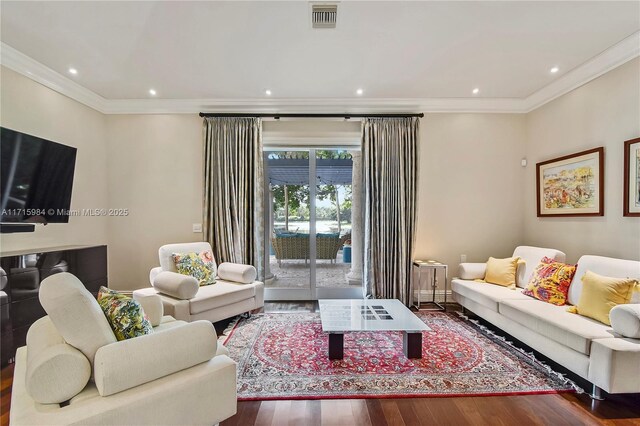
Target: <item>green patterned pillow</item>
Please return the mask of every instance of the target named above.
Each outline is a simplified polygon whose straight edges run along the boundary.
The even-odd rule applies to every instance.
[[[185,275],[189,275],[195,278],[199,281],[200,286],[204,286],[214,284],[217,272],[215,263],[212,254],[208,249],[199,253],[192,252],[188,253],[173,253],[172,256],[178,273]]]
[[[127,296],[116,291],[111,290],[103,286],[100,288],[97,300],[105,315],[118,341],[153,333],[153,328],[146,317],[140,304],[135,300]]]

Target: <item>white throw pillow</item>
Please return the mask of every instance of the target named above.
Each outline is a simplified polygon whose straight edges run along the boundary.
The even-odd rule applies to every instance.
[[[220,265],[218,269],[218,277],[223,280],[240,283],[247,284],[253,283],[258,275],[255,267],[251,265],[247,265],[225,262]]]
[[[621,304],[612,308],[609,314],[609,318],[612,326],[615,332],[625,337],[640,339],[640,304]]]

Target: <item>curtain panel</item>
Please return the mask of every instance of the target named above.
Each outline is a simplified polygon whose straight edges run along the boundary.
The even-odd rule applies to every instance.
[[[204,147],[204,210],[203,228],[204,238],[211,244],[217,263],[230,262],[254,265],[258,272],[258,280],[264,278],[264,223],[263,210],[264,206],[261,119],[257,118],[217,117],[206,117],[203,125]]]
[[[364,287],[365,297],[398,299],[407,305],[411,302],[411,269],[415,235],[419,119],[408,118],[371,118],[363,120],[362,131],[362,139],[365,209],[364,252]]]

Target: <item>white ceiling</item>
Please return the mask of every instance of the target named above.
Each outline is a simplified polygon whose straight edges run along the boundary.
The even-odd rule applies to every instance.
[[[339,2],[337,30],[310,29],[309,2],[157,2],[21,2],[3,0],[0,4],[2,42],[108,100],[149,98],[148,89],[153,87],[163,99],[262,99],[266,88],[272,89],[274,99],[356,98],[355,89],[364,88],[364,99],[385,99],[470,98],[473,87],[480,87],[479,98],[526,98],[640,29],[640,2],[581,1],[561,2],[348,2]],[[69,76],[68,67],[78,68],[78,76]],[[561,69],[556,75],[548,71],[553,65]]]

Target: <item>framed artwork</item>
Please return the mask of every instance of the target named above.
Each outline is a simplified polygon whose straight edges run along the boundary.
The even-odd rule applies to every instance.
[[[536,164],[537,217],[582,216],[604,216],[604,147],[589,150],[553,159]]]
[[[624,194],[623,198],[624,202],[623,213],[624,216],[640,216],[640,138],[624,141]]]

